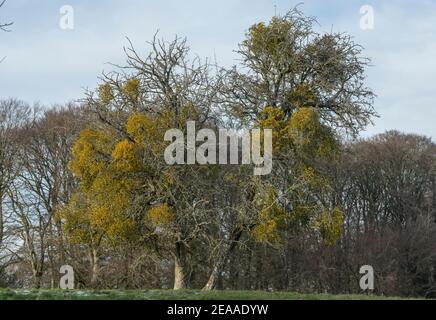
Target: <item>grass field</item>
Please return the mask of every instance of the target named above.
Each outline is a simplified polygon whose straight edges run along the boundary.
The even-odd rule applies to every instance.
[[[0,289],[0,300],[191,300],[257,300],[255,299],[264,300],[362,300],[395,299],[400,299],[402,298],[387,297],[372,295],[340,295],[318,294],[304,294],[288,292],[273,292],[251,291],[217,291],[207,292],[196,290],[182,290],[178,291],[168,290],[74,290],[67,291],[63,290],[22,290]]]

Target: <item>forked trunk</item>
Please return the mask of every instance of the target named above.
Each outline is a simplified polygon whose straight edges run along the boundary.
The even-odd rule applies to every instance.
[[[227,260],[235,248],[242,235],[242,230],[238,230],[233,233],[230,244],[225,248],[224,247],[222,253],[217,259],[214,265],[213,265],[211,273],[209,277],[208,281],[202,290],[206,291],[216,289],[218,284],[220,275],[224,268]]]
[[[3,193],[0,189],[0,245],[2,244],[4,235],[4,225],[3,208]]]
[[[208,280],[208,281],[202,290],[209,291],[207,290],[212,290],[217,288],[217,286],[219,279],[220,274],[223,268],[224,263],[222,262],[220,262],[213,266],[212,271]]]

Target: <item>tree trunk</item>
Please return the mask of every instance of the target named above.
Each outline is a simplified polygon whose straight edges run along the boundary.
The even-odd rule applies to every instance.
[[[189,269],[187,263],[186,250],[183,243],[176,243],[176,248],[174,256],[175,260],[174,259],[175,264],[174,275],[174,290],[185,289],[189,288],[190,280],[190,274]]]
[[[210,275],[208,281],[202,290],[206,291],[216,289],[220,278],[220,275],[224,268],[226,264],[228,258],[236,247],[237,243],[242,235],[242,230],[238,230],[233,233],[230,244],[228,244],[227,248],[223,248],[223,253],[219,256],[213,267]]]
[[[90,281],[91,287],[95,287],[97,283],[99,271],[99,259],[98,254],[96,249],[91,249],[90,256],[91,270],[91,274]]]
[[[41,279],[43,274],[44,273],[39,270],[33,270],[33,288],[36,289],[40,289],[41,285]]]
[[[217,286],[219,279],[220,274],[223,268],[225,263],[225,259],[221,257],[220,261],[213,266],[212,271],[209,277],[208,281],[202,290],[209,291],[207,290],[212,290],[217,288]]]
[[[4,235],[4,225],[3,208],[3,193],[0,189],[0,245],[2,244]]]
[[[34,276],[33,283],[33,288],[36,289],[40,289],[41,285],[41,277],[39,276]]]

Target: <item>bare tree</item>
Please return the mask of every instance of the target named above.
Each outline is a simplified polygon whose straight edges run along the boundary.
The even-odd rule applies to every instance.
[[[75,186],[75,182],[68,168],[71,146],[77,133],[80,129],[76,117],[78,109],[71,108],[48,110],[44,112],[20,130],[21,141],[18,157],[15,162],[19,165],[18,170],[9,193],[13,214],[15,229],[23,242],[25,255],[24,261],[28,261],[32,268],[34,287],[40,287],[42,277],[47,268],[47,263],[51,270],[51,287],[57,286],[57,278],[59,266],[66,260],[65,256],[62,231],[59,220],[55,216],[58,208],[68,200]]]
[[[199,129],[207,124],[213,126],[217,120],[216,113],[218,98],[219,75],[212,74],[211,66],[208,61],[203,62],[197,57],[190,57],[186,40],[178,38],[168,42],[155,37],[150,44],[151,52],[143,59],[131,43],[125,50],[128,63],[119,70],[102,76],[103,84],[101,88],[110,90],[110,97],[107,101],[93,92],[89,92],[86,101],[87,106],[96,113],[100,126],[105,126],[116,130],[120,137],[131,139],[126,131],[126,120],[137,111],[155,118],[169,112],[173,115],[172,127],[184,129],[185,124],[183,120],[196,120]],[[207,191],[211,187],[205,171],[200,168],[191,168],[181,167],[174,170],[173,188],[167,188],[143,174],[144,186],[137,198],[138,203],[132,213],[133,216],[143,216],[143,211],[161,203],[168,203],[176,215],[176,220],[170,228],[165,229],[152,227],[143,234],[145,239],[161,238],[158,247],[160,252],[165,252],[173,257],[174,265],[174,289],[188,288],[191,275],[192,246],[208,222]],[[153,172],[163,172],[168,166],[163,160],[162,154],[148,156],[143,161],[154,165]],[[125,84],[133,79],[138,83],[135,100],[125,92]]]
[[[7,237],[11,237],[9,233],[6,237],[5,229],[10,212],[5,211],[7,199],[7,193],[12,183],[18,174],[19,170],[18,162],[20,150],[19,144],[20,138],[20,131],[24,125],[30,121],[30,107],[21,101],[13,99],[0,100],[0,253],[8,249],[3,246]]]

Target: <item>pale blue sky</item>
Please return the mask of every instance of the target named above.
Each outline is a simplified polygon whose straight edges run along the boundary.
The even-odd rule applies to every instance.
[[[282,14],[301,1],[281,0],[229,0],[213,1],[187,0],[183,1],[169,0],[154,1],[122,0],[91,1],[79,0],[48,0],[44,1],[26,0],[9,0],[0,11],[0,21],[14,21],[11,33],[0,33],[0,57],[7,57],[0,65],[0,98],[15,97],[31,102],[40,102],[49,105],[83,97],[84,87],[93,88],[97,83],[97,79],[103,70],[109,71],[113,68],[106,62],[120,63],[124,62],[123,49],[126,35],[132,40],[139,52],[147,53],[146,43],[159,28],[161,37],[172,38],[175,34],[186,37],[194,53],[204,57],[217,57],[219,63],[227,66],[236,63],[233,51],[250,25],[256,22],[269,20],[277,7],[277,13]],[[378,96],[374,105],[381,116],[363,135],[382,132],[388,129],[397,129],[436,137],[436,109],[433,104],[436,99],[435,81],[436,67],[436,0],[402,0],[362,1],[344,0],[306,0],[300,8],[307,14],[317,17],[322,30],[346,31],[366,48],[365,55],[372,58],[373,67],[368,70],[368,85],[372,87]],[[359,29],[360,7],[365,4],[372,5],[375,12],[375,29],[366,31]],[[75,30],[63,30],[59,27],[60,9],[62,5],[70,5],[74,8],[75,20]]]

